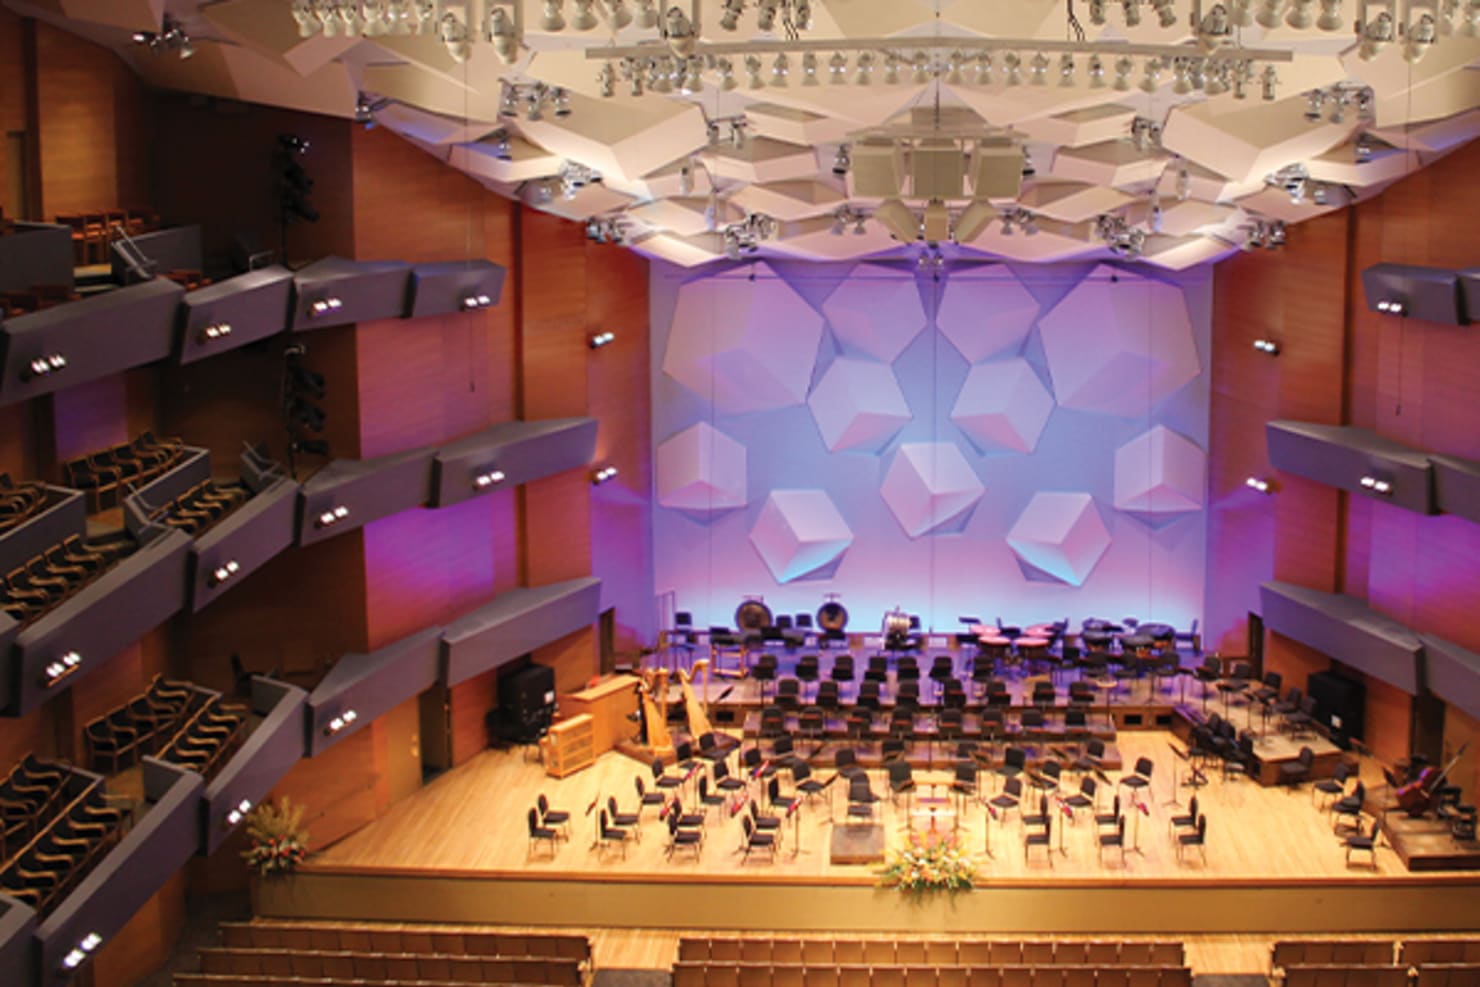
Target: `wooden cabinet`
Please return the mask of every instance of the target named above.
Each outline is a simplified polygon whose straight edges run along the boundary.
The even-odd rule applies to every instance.
[[[551,727],[542,743],[542,755],[547,774],[553,777],[563,778],[594,763],[595,753],[592,716],[581,714],[562,721]]]
[[[597,755],[607,752],[636,734],[638,726],[627,717],[637,709],[636,686],[639,679],[631,675],[617,675],[605,679],[590,688],[562,696],[560,700],[562,709],[574,715],[587,714],[593,721],[594,748]]]

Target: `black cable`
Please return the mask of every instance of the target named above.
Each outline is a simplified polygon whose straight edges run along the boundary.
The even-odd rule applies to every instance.
[[[1086,41],[1086,33],[1075,12],[1074,5],[1074,0],[1066,0],[1066,14],[1068,33],[1073,41],[1082,42]]]

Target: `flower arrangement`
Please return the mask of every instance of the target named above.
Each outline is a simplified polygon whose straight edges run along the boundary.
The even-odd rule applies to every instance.
[[[307,856],[308,832],[302,828],[303,807],[293,805],[286,797],[279,804],[265,803],[254,808],[248,815],[246,830],[250,847],[241,853],[248,866],[261,877],[291,873]]]
[[[974,864],[955,833],[918,832],[914,830],[903,848],[894,852],[881,874],[880,886],[895,887],[906,893],[922,893],[945,890],[953,892],[972,889],[975,879]]]

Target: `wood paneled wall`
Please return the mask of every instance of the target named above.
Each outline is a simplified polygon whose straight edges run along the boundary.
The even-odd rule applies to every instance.
[[[0,139],[5,139],[9,133],[26,131],[26,116],[27,86],[24,55],[22,18],[7,9],[0,9]],[[9,218],[27,218],[25,204],[10,193],[15,176],[10,175],[8,157],[5,146],[0,145],[0,210]]]
[[[129,987],[139,983],[168,958],[185,925],[186,917],[185,891],[187,872],[182,870],[170,878],[116,935],[105,941],[92,964],[91,987]]]
[[[1421,448],[1480,459],[1480,417],[1474,368],[1480,367],[1480,336],[1472,328],[1431,325],[1369,312],[1358,276],[1363,269],[1382,261],[1461,268],[1474,263],[1474,231],[1454,218],[1480,210],[1480,189],[1471,179],[1480,167],[1480,146],[1472,143],[1360,205],[1293,228],[1284,251],[1240,255],[1215,270],[1213,438],[1210,461],[1212,512],[1209,546],[1209,645],[1232,649],[1243,639],[1242,611],[1257,599],[1257,584],[1271,577],[1355,596],[1413,628],[1480,651],[1480,627],[1473,619],[1474,602],[1480,599],[1480,526],[1451,516],[1425,517],[1293,477],[1280,475],[1276,495],[1261,499],[1237,489],[1245,475],[1267,472],[1262,424],[1275,417],[1358,425]],[[1380,756],[1392,761],[1408,753],[1413,712],[1411,698],[1384,683],[1343,667],[1366,684],[1367,741]],[[1295,686],[1342,657],[1318,654],[1276,634],[1269,635],[1265,662]],[[1474,732],[1471,721],[1450,709],[1445,743],[1452,747]],[[1248,344],[1257,336],[1273,337],[1282,347],[1277,360],[1258,353]]]

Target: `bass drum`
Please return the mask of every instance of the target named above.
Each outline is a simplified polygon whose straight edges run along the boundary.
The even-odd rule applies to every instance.
[[[773,625],[773,616],[771,610],[762,602],[758,600],[746,600],[740,604],[736,611],[734,617],[736,627],[742,631],[760,631]]]
[[[848,620],[848,612],[841,604],[835,601],[831,601],[823,604],[816,613],[816,624],[822,631],[840,633],[845,630]]]

